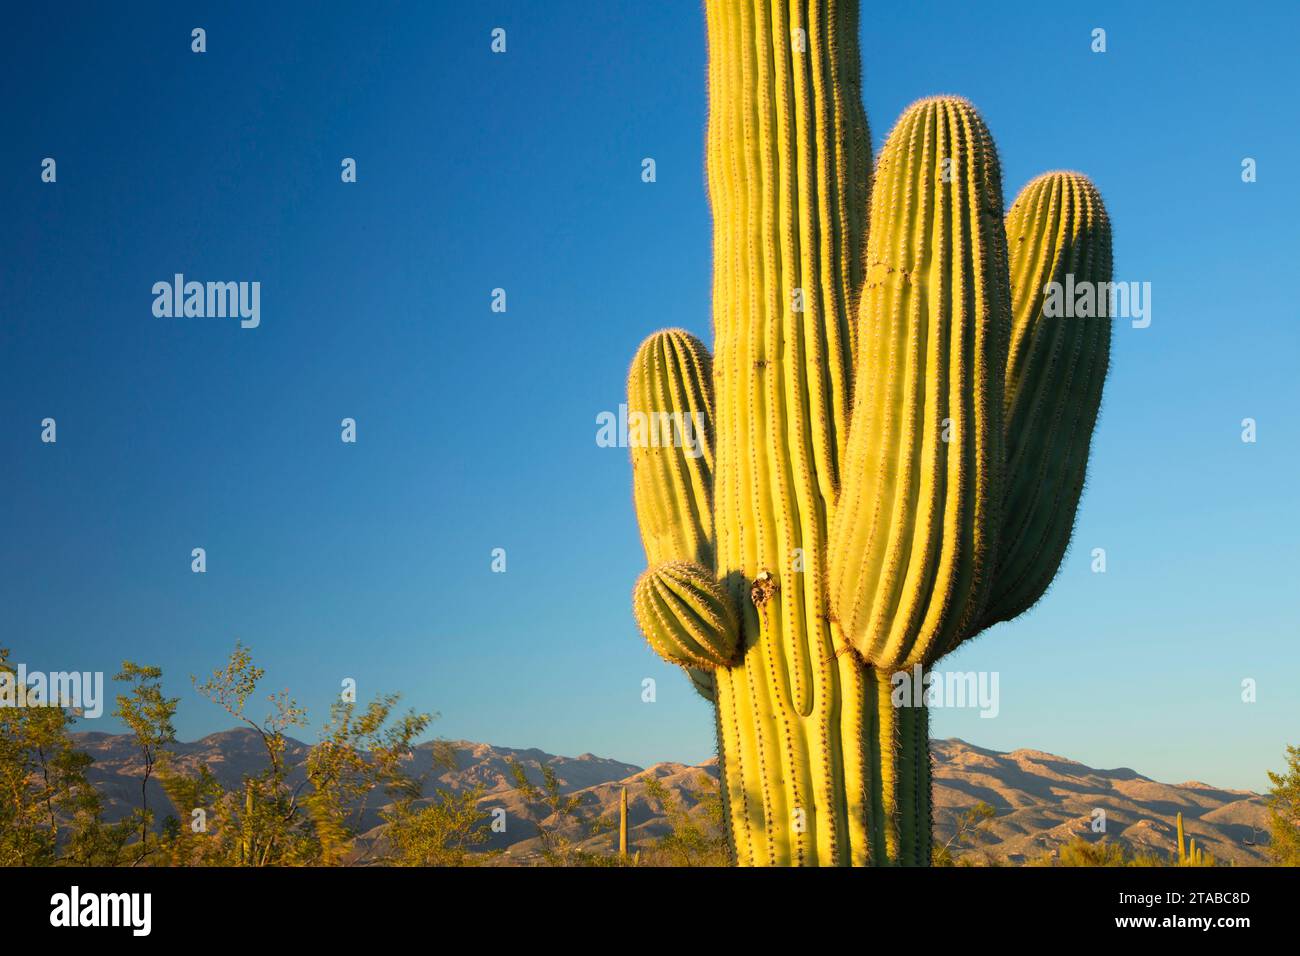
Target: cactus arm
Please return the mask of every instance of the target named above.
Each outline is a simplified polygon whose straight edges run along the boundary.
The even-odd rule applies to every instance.
[[[982,611],[995,555],[1003,438],[1003,379],[1010,313],[999,165],[991,137],[974,108],[961,99],[946,97],[920,101],[905,112],[883,148],[873,192],[867,275],[861,310],[861,362],[841,493],[831,531],[831,595],[844,635],[871,664],[885,672],[931,662],[949,649]]]
[[[680,329],[668,329],[649,336],[638,351],[628,376],[629,443],[633,467],[634,501],[649,565],[670,561],[692,561],[708,566],[712,564],[713,532],[711,496],[713,461],[713,406],[710,357],[702,342]],[[695,447],[685,440],[688,436],[694,439]]]
[[[716,702],[716,688],[713,674],[708,670],[688,666],[682,668],[692,683],[693,687],[702,698],[711,703]]]
[[[711,489],[714,447],[713,430],[712,363],[706,347],[697,339],[681,329],[668,329],[651,335],[639,349],[628,376],[628,415],[669,416],[668,421],[692,422],[692,435],[698,440],[697,455],[689,446],[678,444],[634,444],[631,450],[635,504],[647,559],[652,565],[671,560],[699,561],[711,565],[713,542]],[[711,703],[716,695],[713,677],[706,669],[683,666],[696,691]]]
[[[657,566],[643,574],[634,588],[634,613],[641,628],[652,647],[667,661],[686,667],[708,670],[725,665],[735,656],[739,635],[737,617],[729,595],[717,584],[710,571],[688,562],[669,562]]]
[[[998,567],[983,627],[1018,616],[1042,596],[1056,573],[1068,545],[1084,482],[1090,443],[1108,368],[1111,318],[1046,315],[1047,287],[1073,276],[1074,285],[1111,283],[1111,229],[1100,194],[1086,176],[1061,171],[1040,176],[1025,187],[1008,213],[1006,229],[1011,250],[1014,321],[1005,379],[1007,476]]]

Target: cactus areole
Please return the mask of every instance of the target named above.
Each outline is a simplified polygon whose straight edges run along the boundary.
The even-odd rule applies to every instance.
[[[634,498],[649,566],[636,587],[636,618],[654,650],[683,668],[699,692],[714,704],[725,814],[734,858],[741,865],[927,865],[931,854],[931,771],[925,706],[893,706],[890,677],[919,665],[924,669],[987,626],[1014,617],[1037,601],[1054,577],[1069,540],[1108,363],[1110,320],[1045,317],[1045,286],[1070,274],[1075,285],[1111,280],[1110,229],[1098,192],[1081,174],[1049,172],[1028,185],[1004,218],[1000,167],[990,132],[969,102],[949,96],[919,100],[900,117],[874,168],[861,93],[857,3],[849,0],[707,0],[708,74],[707,180],[714,223],[713,352],[681,329],[655,333],[640,347],[628,376],[630,410],[688,415],[703,425],[703,448],[632,447]]]

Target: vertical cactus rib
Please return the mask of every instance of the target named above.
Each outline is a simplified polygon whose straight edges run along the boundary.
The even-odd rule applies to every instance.
[[[832,783],[844,795],[841,810],[845,821],[838,830],[843,836],[837,841],[835,861],[836,865],[865,866],[871,863],[873,813],[871,787],[876,764],[872,752],[875,738],[872,732],[871,714],[867,704],[868,682],[875,679],[874,672],[860,668],[858,661],[849,654],[833,657],[839,680],[840,712],[831,714],[830,734],[831,752],[841,754]]]
[[[797,54],[788,38],[792,29],[808,30],[798,9],[788,21],[780,4],[771,8],[770,51],[779,66],[777,87],[767,87],[772,112],[781,118],[778,134],[762,137],[766,147],[762,182],[772,183],[771,168],[781,165],[780,223],[764,222],[765,241],[772,264],[780,263],[779,277],[767,284],[772,302],[767,314],[765,352],[771,358],[764,366],[771,419],[767,434],[767,457],[773,470],[770,494],[781,528],[778,574],[783,633],[800,633],[806,610],[808,578],[794,569],[796,549],[802,551],[805,538],[816,532],[807,526],[817,507],[812,498],[817,492],[814,458],[817,444],[827,440],[825,431],[812,427],[807,400],[815,391],[806,391],[804,318],[820,314],[822,290],[804,288],[803,310],[797,310],[791,297],[808,275],[816,275],[810,259],[817,253],[803,242],[805,211],[808,207],[808,115],[811,111],[804,65],[809,56]],[[810,641],[782,640],[791,705],[803,717],[812,709],[812,673]],[[789,155],[792,135],[794,163],[779,161]]]
[[[1010,245],[1014,304],[1013,334],[1005,376],[1007,462],[1003,526],[994,588],[983,622],[985,626],[1015,617],[1034,604],[1049,586],[1067,549],[1085,478],[1089,449],[1108,366],[1112,320],[1107,316],[1079,317],[1048,314],[1049,284],[1065,285],[1069,276],[1077,288],[1108,289],[1112,276],[1110,224],[1100,195],[1088,178],[1068,171],[1043,174],[1025,187],[1007,215],[1006,231]]]
[[[932,788],[928,711],[922,700],[911,708],[911,724],[908,745],[904,750],[913,778],[913,799],[908,803],[910,844],[910,851],[906,860],[906,865],[923,866],[929,865],[931,854],[932,812]]]
[[[1002,377],[1011,320],[999,168],[991,137],[975,109],[963,100],[944,96],[921,101],[904,113],[882,152],[873,192],[867,275],[861,307],[861,361],[841,493],[831,532],[831,597],[845,635],[870,663],[885,671],[935,659],[969,628],[983,607],[994,561],[1002,461]]]
[[[862,103],[862,69],[856,41],[859,28],[858,6],[854,0],[827,0],[826,46],[830,55],[820,59],[833,117],[829,147],[833,154],[825,191],[832,197],[829,235],[834,243],[840,283],[834,322],[827,323],[830,362],[843,354],[849,366],[841,372],[832,371],[833,377],[852,379],[856,350],[856,308],[864,272],[871,185],[872,163],[869,125]],[[833,394],[835,430],[841,444],[847,435],[851,393]],[[841,42],[840,37],[853,38],[848,42]]]
[[[899,710],[893,706],[886,681],[876,680],[873,687],[873,699],[876,721],[874,732],[876,747],[874,771],[876,792],[877,811],[873,833],[876,865],[887,865],[901,858],[900,822],[901,812],[899,797],[900,783],[897,764],[902,742],[898,727]]]
[[[649,433],[641,437],[655,441],[642,444],[629,440],[633,469],[634,499],[647,560],[651,565],[674,560],[692,561],[711,568],[713,561],[712,474],[714,453],[711,361],[702,342],[680,329],[669,329],[650,336],[638,351],[628,376],[629,432],[635,416],[644,415],[649,423]],[[689,425],[698,444],[698,455],[685,443],[680,429]]]
[[[714,283],[713,295],[715,399],[719,408],[739,400],[740,370],[737,366],[740,351],[734,343],[742,333],[743,314],[740,305],[738,246],[742,231],[731,226],[730,217],[739,204],[735,152],[728,145],[740,139],[733,105],[740,83],[738,58],[711,53],[709,60],[709,95],[706,145],[708,190],[714,221],[713,237]],[[728,413],[715,419],[718,444],[714,492],[715,527],[720,516],[741,513],[741,481],[719,482],[716,473],[738,473],[743,467],[741,456],[744,450],[738,431],[742,416]],[[734,49],[734,19],[728,3],[706,3],[710,50]],[[719,571],[742,566],[744,529],[731,525],[734,530],[720,529],[716,541],[716,560]],[[723,573],[719,577],[730,582],[736,602],[744,600],[744,580]]]
[[[738,230],[729,227],[729,212],[737,206],[735,152],[727,147],[737,139],[735,110],[730,107],[739,85],[737,58],[711,54],[708,59],[708,118],[706,144],[707,185],[713,216],[713,311],[715,334],[714,384],[718,402],[732,402],[739,375],[734,338],[740,334],[737,246]],[[752,719],[747,684],[748,668],[715,672],[720,750],[720,772],[732,846],[739,864],[755,866],[771,861],[764,840],[764,801],[760,754],[761,723]],[[718,447],[716,464],[718,472],[740,469],[739,415],[726,415],[716,421]],[[710,49],[732,49],[733,18],[725,3],[710,2],[705,7]],[[716,562],[719,570],[741,566],[742,534],[723,532],[716,538]],[[748,659],[751,609],[744,608],[745,586],[739,575],[719,575],[742,610],[741,651]],[[720,485],[715,481],[714,494],[715,516],[740,512],[738,482]]]
[[[766,384],[777,371],[768,369],[764,247],[772,239],[764,230],[763,190],[769,185],[761,171],[761,145],[760,106],[767,108],[768,91],[757,86],[758,59],[763,46],[764,10],[743,2],[735,7],[735,55],[742,69],[737,108],[740,137],[731,150],[739,158],[739,202],[731,221],[743,239],[738,280],[742,300],[743,334],[739,339],[740,399],[745,409],[740,432],[748,458],[743,469],[745,510],[752,520],[753,534],[747,536],[742,572],[753,578],[764,568],[764,556],[780,555],[782,547],[775,510],[767,486],[771,479],[767,437],[771,425]],[[783,723],[785,662],[781,643],[771,626],[779,619],[779,608],[764,608],[754,632],[758,636],[750,655],[756,659],[749,673],[749,694],[765,718],[760,750],[769,851],[774,865],[788,865],[797,854],[790,838],[791,810],[800,803],[790,752],[789,726]]]
[[[764,158],[760,174],[766,200],[773,191],[778,215],[764,220],[764,241],[771,265],[764,355],[757,360],[765,377],[770,420],[765,451],[770,466],[768,489],[782,536],[774,570],[781,586],[771,605],[782,612],[773,643],[784,652],[772,680],[795,714],[784,722],[788,758],[796,769],[794,804],[809,839],[795,833],[803,863],[835,853],[835,828],[821,825],[821,818],[836,814],[834,774],[820,750],[829,722],[813,716],[815,701],[827,696],[826,637],[804,623],[821,615],[820,548],[822,516],[833,494],[834,424],[829,393],[839,391],[825,378],[829,360],[826,331],[835,324],[833,270],[821,268],[829,258],[825,235],[816,230],[816,217],[825,210],[823,124],[817,121],[827,113],[818,76],[825,56],[817,6],[768,5],[768,19],[754,39],[761,66],[760,86],[771,106],[759,106],[777,121],[760,135]],[[807,44],[795,43],[795,36],[807,36]]]

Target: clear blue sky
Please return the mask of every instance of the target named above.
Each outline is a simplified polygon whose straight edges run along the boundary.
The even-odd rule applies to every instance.
[[[0,230],[0,640],[33,669],[113,670],[123,658],[160,665],[183,701],[178,727],[186,739],[228,726],[226,717],[188,689],[242,639],[268,671],[268,690],[289,687],[318,719],[345,676],[440,713],[439,734],[637,761],[702,760],[713,750],[708,708],[636,635],[628,595],[642,564],[625,450],[597,448],[595,415],[618,407],[631,354],[648,331],[679,324],[710,340],[710,228],[703,174],[705,48],[699,2],[516,2],[317,5],[171,3],[8,9],[0,32],[0,200],[6,229]],[[1153,283],[1151,328],[1120,327],[1074,547],[1042,605],[963,648],[946,666],[1001,672],[1001,716],[937,713],[932,730],[998,749],[1038,747],[1102,767],[1129,766],[1159,779],[1259,788],[1300,733],[1297,506],[1297,195],[1295,4],[1094,3],[1087,6],[953,1],[871,4],[862,29],[866,103],[877,147],[904,105],[926,93],[961,92],[982,110],[1000,145],[1008,197],[1045,168],[1081,168],[1101,186],[1114,221],[1117,278]],[[261,281],[261,328],[243,331],[231,320],[154,318],[150,287],[179,271],[194,279]],[[1090,573],[1090,548],[1107,548],[1108,574]],[[356,157],[359,182],[340,183],[341,158]],[[339,441],[341,418],[358,420],[358,444]],[[190,573],[191,548],[207,548],[208,573]],[[658,703],[640,702],[644,676],[659,679]],[[490,573],[492,548],[508,549],[508,573]],[[44,417],[58,419],[57,445],[39,442]],[[1258,444],[1241,443],[1242,418],[1258,419]],[[1090,30],[1107,29],[1108,53],[1090,53]],[[491,289],[507,288],[508,313],[489,311]],[[189,52],[194,26],[207,28],[208,53]],[[509,52],[492,55],[489,32],[505,27]],[[1258,680],[1258,703],[1240,702],[1241,679]],[[1241,183],[1242,158],[1258,160],[1258,183]],[[57,159],[57,184],[39,181],[45,156]],[[644,156],[656,158],[658,182],[640,181]]]

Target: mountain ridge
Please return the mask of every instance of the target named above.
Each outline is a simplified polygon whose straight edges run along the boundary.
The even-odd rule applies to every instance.
[[[952,738],[931,740],[936,844],[944,844],[954,832],[960,815],[981,800],[997,811],[965,853],[1018,865],[1051,853],[1078,835],[1092,841],[1105,836],[1130,848],[1168,858],[1173,851],[1176,813],[1183,812],[1187,833],[1221,862],[1248,865],[1266,863],[1267,803],[1261,794],[1194,781],[1164,784],[1126,767],[1101,769],[1030,747],[1002,753]],[[666,815],[647,792],[645,777],[657,778],[692,815],[704,814],[694,793],[700,773],[717,779],[717,758],[695,765],[664,760],[647,768],[590,753],[568,758],[535,748],[507,747],[466,740],[427,741],[414,747],[407,771],[425,778],[425,795],[439,788],[454,793],[482,787],[481,807],[506,809],[507,831],[493,834],[488,847],[503,851],[503,862],[524,862],[534,855],[539,812],[517,791],[508,764],[516,759],[533,782],[541,782],[543,765],[553,769],[564,793],[582,795],[588,819],[616,820],[620,790],[627,786],[632,846],[647,845],[669,831]],[[87,774],[104,798],[109,819],[125,816],[139,800],[140,759],[130,735],[88,731],[71,735],[95,760]],[[178,769],[191,772],[204,763],[227,788],[266,766],[261,738],[251,729],[236,728],[169,745]],[[310,744],[290,738],[284,752],[290,785],[300,784]],[[609,853],[617,836],[609,832],[593,834],[573,824],[565,834],[589,850]],[[380,839],[378,807],[364,810],[359,827],[367,840]],[[171,808],[155,779],[148,785],[151,807]],[[438,747],[449,747],[457,766],[453,769],[434,765]],[[1093,831],[1100,812],[1104,815],[1105,833]]]

